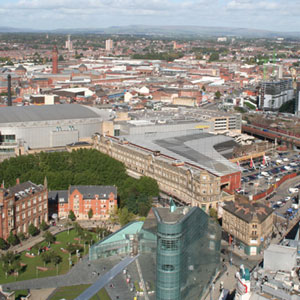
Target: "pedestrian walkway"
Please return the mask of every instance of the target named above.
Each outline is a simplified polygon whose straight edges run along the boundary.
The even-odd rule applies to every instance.
[[[120,257],[108,258],[91,262],[89,261],[87,255],[79,262],[65,275],[53,276],[22,281],[13,282],[2,285],[4,290],[36,289],[51,288],[84,284],[93,284],[98,278],[109,270],[118,263],[120,262]]]
[[[221,292],[221,287],[228,290],[231,292],[235,291],[236,285],[236,279],[235,277],[236,273],[239,269],[239,268],[233,265],[226,263],[225,268],[225,270],[221,275],[211,286],[211,288],[208,294],[206,295],[205,300],[218,300],[220,296]]]
[[[15,246],[10,247],[8,250],[13,252],[20,253],[27,250],[28,249],[41,242],[44,241],[43,232],[41,231],[42,232],[38,235],[37,236],[31,237],[23,241],[21,241],[21,243]],[[53,226],[48,229],[49,233],[50,232],[54,235],[55,235],[60,232],[67,230],[56,226]],[[7,251],[1,251],[1,253],[5,253]]]

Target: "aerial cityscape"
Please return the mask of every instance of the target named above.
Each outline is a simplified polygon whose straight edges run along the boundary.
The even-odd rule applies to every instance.
[[[254,1],[249,0],[191,1],[182,0],[150,1],[82,1],[2,0],[0,7],[0,300],[89,300],[300,300],[300,33],[297,29],[300,12],[299,1],[285,0]]]

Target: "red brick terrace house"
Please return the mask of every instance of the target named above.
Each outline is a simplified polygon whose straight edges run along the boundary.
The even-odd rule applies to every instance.
[[[77,220],[88,220],[88,213],[91,208],[93,211],[93,219],[108,219],[110,215],[114,210],[117,206],[117,188],[114,186],[87,186],[79,185],[77,186],[70,186],[67,192],[65,191],[54,191],[52,196],[56,197],[58,201],[58,215],[60,218],[68,216],[70,210],[72,210],[76,216]]]
[[[2,186],[0,189],[0,237],[7,239],[11,231],[14,233],[22,232],[27,234],[29,225],[32,224],[38,227],[43,220],[46,222],[48,221],[48,201],[47,180],[44,181],[44,185],[37,185],[29,181],[22,183],[21,184],[17,178],[17,184],[14,186],[6,189]]]

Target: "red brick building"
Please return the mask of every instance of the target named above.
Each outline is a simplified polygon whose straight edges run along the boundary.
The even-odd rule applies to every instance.
[[[48,220],[48,201],[47,180],[45,179],[44,185],[37,185],[29,181],[20,184],[18,179],[16,185],[7,189],[2,186],[0,189],[0,237],[7,239],[11,231],[14,233],[28,233],[28,228],[30,224],[32,224],[38,227],[43,220],[47,222]]]
[[[91,208],[93,212],[93,219],[107,219],[117,206],[117,188],[114,186],[86,186],[80,185],[78,186],[70,186],[67,192],[65,191],[56,191],[57,195],[52,195],[57,198],[58,202],[58,217],[67,217],[71,209],[78,220],[84,220],[88,219],[88,213]]]

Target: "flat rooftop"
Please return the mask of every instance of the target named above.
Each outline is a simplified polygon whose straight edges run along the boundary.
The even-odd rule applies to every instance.
[[[215,135],[207,133],[201,133],[185,135],[178,132],[168,132],[166,133],[160,133],[159,138],[155,137],[140,135],[135,135],[123,136],[131,143],[155,151],[159,151],[163,154],[174,158],[181,161],[190,163],[208,171],[218,176],[222,176],[241,171],[236,164],[230,162],[215,149],[214,146],[225,142],[234,140],[230,137],[219,135]]]
[[[173,212],[170,211],[170,208],[166,208],[158,207],[156,208],[154,208],[154,210],[157,214],[159,218],[160,218],[162,223],[169,224],[175,224],[181,221],[189,211],[191,209],[187,207],[177,207],[175,211]]]
[[[138,120],[158,120],[156,119],[163,120],[188,120],[192,121],[203,120],[208,120],[214,118],[224,117],[235,116],[236,114],[220,111],[198,108],[186,108],[180,107],[176,108],[168,109],[168,107],[164,107],[161,111],[154,111],[150,110],[142,111],[130,112],[129,114],[133,119]]]

